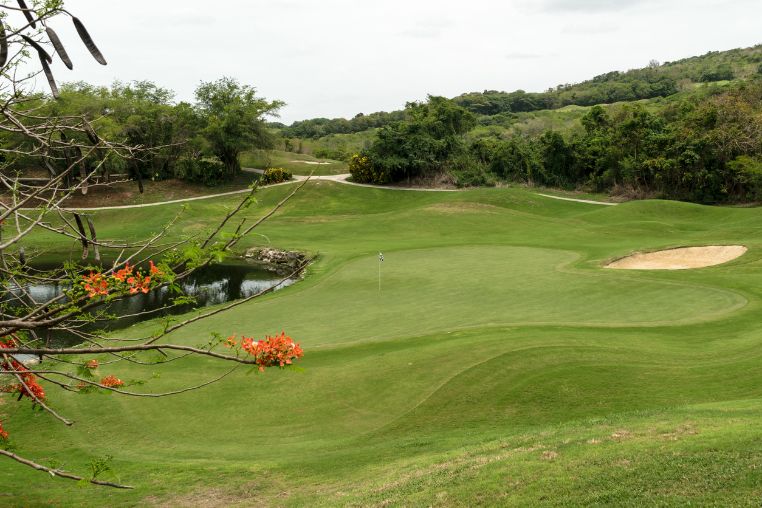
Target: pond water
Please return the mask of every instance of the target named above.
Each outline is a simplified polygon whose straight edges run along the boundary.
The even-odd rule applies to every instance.
[[[137,294],[110,304],[106,310],[110,314],[119,318],[102,320],[87,326],[109,330],[117,330],[145,320],[170,314],[180,314],[196,308],[214,305],[247,297],[277,285],[276,291],[294,283],[297,279],[289,279],[278,285],[283,277],[242,261],[214,265],[198,270],[178,283],[186,295],[194,297],[197,301],[192,304],[184,304],[168,309],[164,309],[177,294],[170,294],[169,288],[162,288],[147,294]],[[35,302],[42,303],[63,293],[67,286],[56,284],[37,284],[27,286],[26,290]],[[76,336],[62,331],[50,330],[51,345],[69,345],[80,341]],[[16,288],[10,290],[5,299],[10,298],[11,294],[20,295],[20,289]],[[146,316],[145,311],[151,311]]]

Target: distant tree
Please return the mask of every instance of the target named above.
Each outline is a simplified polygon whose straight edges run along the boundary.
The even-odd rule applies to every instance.
[[[732,67],[728,64],[721,64],[716,67],[704,70],[699,77],[699,81],[704,82],[712,82],[728,80],[732,80],[735,76]]]
[[[230,176],[234,175],[240,171],[239,155],[243,150],[269,148],[274,145],[274,138],[267,128],[265,117],[276,115],[284,103],[280,101],[269,101],[256,95],[256,90],[248,85],[242,85],[235,78],[224,77],[214,82],[203,82],[195,91],[196,109],[204,123],[203,134],[208,142],[210,152],[221,160]]]

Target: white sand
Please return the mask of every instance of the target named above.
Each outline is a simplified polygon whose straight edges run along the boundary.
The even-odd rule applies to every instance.
[[[674,270],[698,268],[718,265],[739,257],[747,251],[746,246],[736,245],[728,246],[708,246],[679,248],[647,253],[637,253],[617,260],[607,265],[606,268],[643,270],[647,269],[658,270]]]
[[[295,160],[290,161],[296,163],[301,163],[313,165],[329,165],[332,163],[330,162],[311,161]]]

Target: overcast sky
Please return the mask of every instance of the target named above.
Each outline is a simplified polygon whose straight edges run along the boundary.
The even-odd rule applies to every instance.
[[[71,73],[58,61],[53,68],[59,81],[82,80],[104,85],[116,80],[149,80],[176,91],[178,100],[190,100],[198,83],[227,75],[256,87],[264,97],[286,101],[280,120],[285,122],[314,117],[351,117],[360,112],[400,109],[406,101],[422,99],[428,94],[451,96],[484,89],[541,91],[558,84],[577,82],[605,72],[645,66],[652,59],[668,61],[716,50],[746,47],[762,42],[762,0],[701,0],[679,1],[635,0],[386,0],[373,2],[358,0],[230,0],[222,2],[189,0],[135,0],[115,2],[99,0],[66,0],[66,7],[81,18],[110,63],[106,68],[95,63],[83,49],[72,26],[64,17],[51,22],[68,48],[76,67]]]

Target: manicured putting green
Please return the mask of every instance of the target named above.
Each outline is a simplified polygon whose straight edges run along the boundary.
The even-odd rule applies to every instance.
[[[204,328],[216,326],[258,334],[272,333],[283,324],[308,347],[426,334],[478,327],[535,324],[555,325],[644,326],[687,323],[716,319],[745,305],[747,299],[732,291],[684,282],[632,279],[621,273],[599,270],[575,270],[569,265],[580,256],[572,252],[538,248],[481,246],[387,252],[381,267],[381,291],[378,285],[378,260],[375,254],[352,260],[316,284],[303,290],[296,287],[281,297],[262,302],[244,312],[231,312],[205,323]],[[193,327],[182,333],[184,337],[198,336],[201,328]]]

